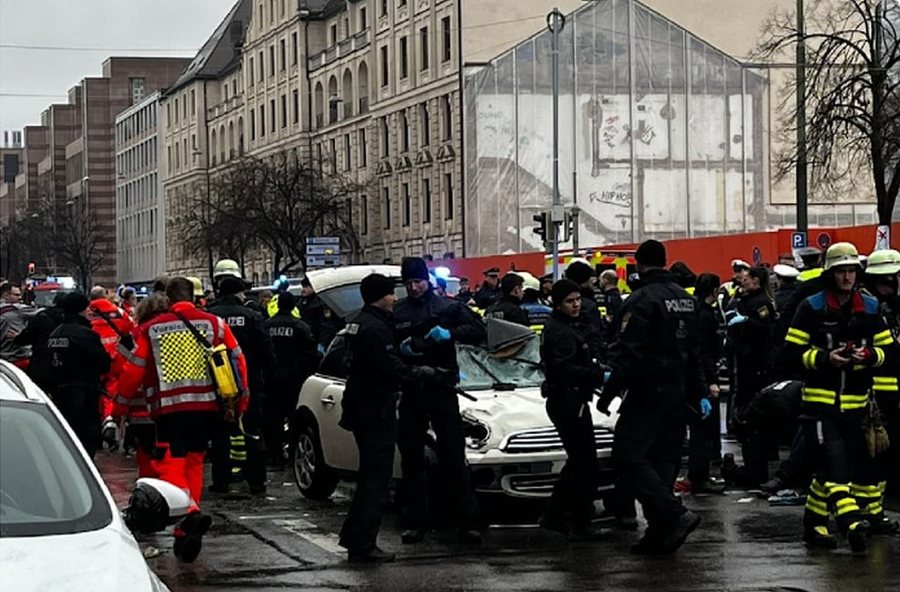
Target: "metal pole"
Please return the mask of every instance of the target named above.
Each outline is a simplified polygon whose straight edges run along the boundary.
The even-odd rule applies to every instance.
[[[796,79],[797,110],[796,119],[797,160],[796,173],[796,228],[798,232],[807,232],[808,228],[807,206],[808,200],[807,174],[806,105],[806,66],[805,33],[804,0],[797,0],[797,20]]]
[[[553,204],[551,211],[548,241],[551,247],[552,265],[552,270],[554,281],[560,278],[559,262],[559,224],[562,220],[562,212],[559,182],[559,77],[559,36],[565,24],[565,16],[555,7],[547,16],[547,22],[551,35],[552,77],[552,107],[553,129],[552,168]]]

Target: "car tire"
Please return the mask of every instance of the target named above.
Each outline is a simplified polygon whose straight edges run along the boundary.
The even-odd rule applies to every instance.
[[[335,471],[325,463],[318,430],[315,421],[305,417],[300,417],[295,421],[291,432],[290,459],[291,473],[295,483],[304,497],[315,500],[325,500],[335,491],[339,478]]]

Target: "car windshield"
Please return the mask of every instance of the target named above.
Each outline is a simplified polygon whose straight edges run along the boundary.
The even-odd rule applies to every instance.
[[[76,533],[101,529],[111,522],[112,514],[108,503],[100,487],[57,418],[46,405],[0,401],[0,537],[24,537]]]
[[[545,378],[540,364],[540,340],[535,337],[528,340],[520,350],[513,355],[506,357],[497,357],[484,347],[457,345],[457,358],[460,369],[460,387],[464,390],[482,390],[494,388],[511,388],[538,387]]]
[[[43,290],[34,292],[34,305],[37,307],[41,307],[45,308],[53,306],[55,298],[59,295],[63,295],[71,290]]]
[[[360,310],[363,306],[363,302],[359,289],[359,283],[355,283],[328,289],[318,294],[328,307],[344,319]],[[405,298],[407,294],[405,287],[401,284],[396,284],[394,292],[398,299]]]

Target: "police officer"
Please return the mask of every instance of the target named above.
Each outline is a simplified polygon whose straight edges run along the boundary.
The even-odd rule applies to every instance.
[[[776,343],[782,343],[788,326],[790,322],[784,320],[797,287],[797,278],[800,272],[793,266],[782,264],[777,264],[772,268],[776,278],[777,287],[773,298],[777,317],[777,321],[775,337]]]
[[[643,538],[631,551],[638,554],[657,554],[675,552],[700,522],[700,517],[685,508],[671,491],[680,465],[680,452],[685,430],[685,411],[688,406],[708,417],[712,406],[705,395],[707,389],[702,372],[696,330],[696,300],[674,282],[673,276],[666,269],[666,250],[660,242],[649,240],[640,245],[635,256],[643,287],[631,295],[623,307],[620,336],[612,346],[610,359],[611,375],[598,402],[598,410],[608,413],[610,401],[628,391],[620,407],[613,448],[614,463],[626,486],[636,497],[643,507],[649,525]]]
[[[100,429],[99,399],[101,392],[101,377],[109,371],[111,360],[99,337],[92,329],[86,313],[89,303],[87,297],[79,292],[72,292],[62,298],[61,307],[65,316],[62,323],[51,333],[47,343],[50,365],[49,383],[54,402],[76,434],[89,455],[93,457],[99,445]]]
[[[455,372],[448,370],[439,372],[428,366],[409,366],[400,359],[395,343],[392,315],[396,299],[393,280],[380,274],[372,274],[363,279],[359,287],[365,306],[347,326],[348,344],[348,378],[342,402],[341,426],[353,432],[359,451],[359,468],[357,485],[348,514],[340,534],[340,544],[347,549],[350,562],[385,562],[394,560],[394,554],[382,551],[376,544],[378,532],[389,494],[397,435],[397,404],[402,384],[419,385],[423,383],[434,384],[437,380],[451,386],[456,382]]]
[[[24,330],[14,338],[15,345],[28,345],[32,347],[31,359],[27,371],[30,378],[39,386],[45,390],[51,388],[45,383],[49,375],[49,356],[47,345],[50,335],[64,320],[64,314],[60,304],[65,293],[58,293],[55,297],[52,306],[38,312],[28,323]]]
[[[399,409],[398,441],[403,471],[403,483],[407,528],[402,537],[404,543],[421,542],[426,534],[427,516],[427,500],[424,459],[424,448],[429,424],[435,433],[438,459],[449,489],[448,493],[455,512],[460,542],[480,543],[480,534],[473,528],[478,512],[466,464],[464,437],[456,393],[452,385],[425,388],[405,386]],[[437,297],[432,291],[426,262],[420,258],[405,258],[400,272],[409,296],[397,304],[394,315],[398,340],[404,361],[419,366],[428,366],[458,372],[455,343],[476,344],[485,338],[485,330],[481,320],[462,303],[450,299]]]
[[[485,312],[485,318],[493,318],[528,326],[530,321],[527,313],[521,306],[524,293],[524,279],[518,274],[511,272],[505,275],[500,282],[500,286],[503,296],[500,300],[491,305]]]
[[[496,267],[491,267],[483,272],[484,276],[483,282],[473,297],[474,302],[476,307],[485,310],[493,304],[501,299],[503,295],[499,286],[500,278],[500,270]]]
[[[599,305],[595,299],[592,282],[593,282],[594,272],[590,265],[584,261],[576,260],[569,264],[565,271],[565,277],[578,285],[581,293],[581,304],[579,320],[580,328],[591,350],[592,356],[598,360],[606,356],[606,340],[604,336],[604,324]]]
[[[243,473],[252,494],[263,494],[266,489],[264,445],[261,439],[264,408],[266,404],[264,397],[264,377],[271,375],[274,368],[274,357],[271,340],[263,327],[262,315],[244,305],[243,295],[246,285],[242,279],[231,276],[221,278],[216,288],[218,296],[208,308],[208,312],[224,319],[236,338],[247,361],[249,388],[252,395],[243,422],[243,432],[236,429],[236,424],[222,425],[227,428],[215,439],[212,452],[213,462],[213,482],[209,489],[214,492],[226,492],[234,471],[231,461],[243,467]]]
[[[824,290],[825,286],[821,259],[822,255],[821,251],[813,246],[797,250],[802,263],[802,270],[797,274],[796,287],[790,298],[785,301],[782,308],[779,308],[779,326],[777,330],[778,335],[785,336],[790,327],[797,309],[802,302],[807,298]]]
[[[265,415],[266,431],[265,443],[270,463],[279,464],[283,463],[284,422],[294,408],[303,382],[316,370],[320,357],[317,347],[317,343],[308,325],[293,316],[292,312],[296,305],[295,297],[287,291],[278,296],[278,312],[271,318],[265,321],[263,326],[272,343],[275,356],[275,367],[266,388],[267,397],[264,411]]]
[[[335,336],[344,326],[343,320],[326,305],[316,293],[308,278],[301,279],[301,296],[298,303],[299,315],[309,326],[319,345],[320,352],[324,353]]]
[[[541,522],[542,527],[564,533],[574,540],[593,540],[602,534],[591,523],[598,476],[598,470],[593,422],[589,407],[595,390],[603,385],[604,372],[598,365],[594,364],[589,346],[577,327],[582,299],[579,285],[565,279],[555,283],[552,290],[553,312],[542,333],[541,353],[546,375],[542,391],[546,398],[547,413],[560,436],[568,457]]]
[[[803,539],[812,547],[835,548],[838,542],[828,529],[829,517],[833,512],[839,529],[848,539],[853,552],[864,552],[871,526],[862,515],[857,501],[851,494],[851,481],[854,477],[854,467],[858,467],[868,453],[862,423],[867,411],[869,390],[873,387],[873,374],[896,354],[896,345],[879,312],[879,301],[855,288],[861,268],[857,248],[849,243],[834,243],[827,251],[822,279],[826,289],[803,301],[798,308],[787,335],[783,353],[789,366],[796,368],[804,382],[802,394],[803,432],[818,461],[815,476],[810,486],[806,504]]]
[[[599,304],[601,308],[605,309],[604,321],[607,328],[606,336],[608,340],[613,340],[617,331],[617,325],[615,321],[617,319],[623,305],[622,295],[618,287],[618,276],[615,270],[607,269],[601,273],[599,278],[600,296]]]

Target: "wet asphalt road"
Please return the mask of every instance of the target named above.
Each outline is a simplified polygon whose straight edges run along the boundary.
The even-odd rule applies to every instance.
[[[799,540],[802,508],[773,506],[747,492],[735,491],[722,496],[685,496],[685,504],[703,517],[702,524],[675,557],[641,558],[627,553],[640,534],[614,531],[603,542],[571,544],[560,536],[533,527],[539,506],[502,503],[490,511],[505,525],[493,525],[486,533],[482,546],[460,546],[450,533],[435,532],[422,545],[400,545],[396,515],[387,516],[380,538],[381,547],[398,553],[397,563],[362,567],[346,563],[344,551],[337,545],[337,535],[349,503],[349,490],[341,487],[329,502],[312,502],[301,497],[286,472],[269,472],[269,494],[257,499],[207,496],[201,505],[215,517],[213,527],[204,540],[203,552],[195,564],[180,564],[171,553],[171,537],[161,534],[141,541],[142,549],[155,548],[160,554],[147,561],[173,591],[204,590],[258,591],[292,589],[323,591],[338,590],[490,590],[494,591],[567,590],[778,591],[843,592],[862,589],[867,592],[900,591],[900,537],[874,539],[866,556],[853,556],[845,547],[833,552],[809,551]],[[99,453],[97,462],[116,498],[123,506],[133,483],[132,463],[118,454]]]

